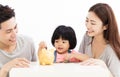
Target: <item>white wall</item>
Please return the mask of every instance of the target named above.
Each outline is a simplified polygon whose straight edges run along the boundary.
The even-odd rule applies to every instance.
[[[54,30],[57,26],[62,24],[64,25],[68,25],[73,27],[76,33],[77,37],[78,43],[75,49],[78,50],[78,48],[84,33],[85,33],[86,29],[84,24],[88,9],[94,4],[98,2],[105,2],[109,4],[113,9],[115,13],[117,20],[118,21],[120,20],[120,13],[119,15],[120,9],[117,7],[120,7],[120,3],[118,1],[120,0],[113,0],[115,1],[107,0],[82,0],[84,1],[78,0],[0,0],[0,3],[5,5],[7,4],[11,6],[11,7],[15,9],[17,22],[18,23],[19,31],[20,34],[24,34],[33,38],[35,42],[36,47],[36,49],[39,43],[39,42],[43,40],[47,42],[49,48],[52,48],[51,41],[51,37]],[[117,24],[120,25],[120,22]],[[120,26],[119,28],[120,31]]]

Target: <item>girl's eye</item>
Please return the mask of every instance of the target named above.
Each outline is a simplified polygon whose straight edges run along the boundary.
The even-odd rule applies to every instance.
[[[64,41],[63,43],[65,43]]]
[[[57,39],[56,41],[55,39],[55,43],[58,43]]]
[[[63,41],[63,43],[66,43],[66,41]]]

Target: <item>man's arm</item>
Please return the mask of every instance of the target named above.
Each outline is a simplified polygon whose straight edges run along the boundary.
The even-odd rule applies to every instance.
[[[7,77],[8,71],[7,73],[4,69],[0,69],[0,77]]]
[[[23,58],[18,58],[14,59],[2,66],[2,68],[0,70],[0,77],[7,77],[8,72],[12,69],[11,68],[19,67],[23,68],[24,67],[29,67],[29,63],[30,63],[27,59]]]

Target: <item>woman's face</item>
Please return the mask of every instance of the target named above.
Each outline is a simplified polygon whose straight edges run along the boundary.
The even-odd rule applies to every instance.
[[[63,54],[61,53],[65,53],[69,51],[68,50],[70,46],[69,41],[67,40],[65,40],[61,38],[57,39],[56,38],[54,45],[56,49],[57,52]]]
[[[88,36],[94,37],[93,36],[95,37],[101,35],[103,36],[103,31],[106,30],[106,26],[103,26],[103,24],[99,17],[93,12],[88,12],[88,14],[86,18],[86,22],[87,32]]]

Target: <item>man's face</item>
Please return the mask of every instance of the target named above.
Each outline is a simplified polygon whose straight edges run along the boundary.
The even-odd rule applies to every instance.
[[[8,20],[0,24],[1,25],[0,34],[0,44],[7,45],[7,46],[11,46],[16,44],[16,35],[18,30],[17,29],[17,25],[15,21],[15,17],[13,17]]]

